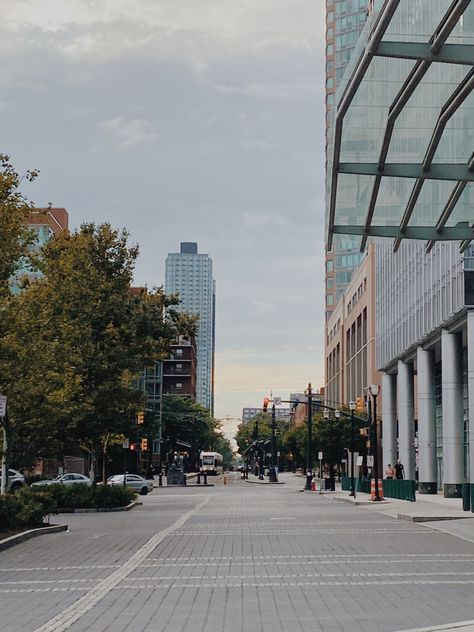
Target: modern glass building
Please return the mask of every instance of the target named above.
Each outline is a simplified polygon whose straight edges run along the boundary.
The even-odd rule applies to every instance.
[[[214,404],[214,366],[215,344],[215,282],[213,278],[213,263],[208,254],[198,254],[198,243],[188,242],[182,242],[179,253],[169,253],[166,260],[165,283],[165,292],[170,293],[178,293],[181,300],[179,309],[199,316],[198,332],[196,337],[197,359],[196,394],[196,401],[213,412]]]
[[[420,492],[431,493],[442,487],[446,496],[460,496],[462,482],[474,483],[474,370],[474,274],[472,241],[474,237],[473,189],[474,175],[474,4],[468,0],[385,0],[379,11],[370,17],[337,92],[328,184],[328,244],[330,248],[336,235],[350,235],[359,240],[362,252],[370,239],[378,238],[376,249],[376,284],[377,366],[382,372],[382,411],[383,453],[385,464],[401,458],[407,478],[418,478]]]
[[[349,62],[367,18],[368,8],[368,0],[326,0],[326,152],[330,151],[335,93]],[[357,240],[350,236],[338,236],[333,241],[332,250],[327,252],[326,259],[326,319],[329,317],[350,281],[353,273],[361,261],[361,255]]]

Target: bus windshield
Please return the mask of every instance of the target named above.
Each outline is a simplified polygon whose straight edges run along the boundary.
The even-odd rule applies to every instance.
[[[214,456],[204,456],[203,455],[202,460],[203,465],[213,465],[214,463]]]

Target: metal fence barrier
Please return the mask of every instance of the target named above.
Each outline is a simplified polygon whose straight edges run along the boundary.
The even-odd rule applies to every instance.
[[[383,482],[383,492],[385,497],[400,499],[414,502],[416,499],[415,493],[416,487],[416,482],[412,480],[384,479]],[[363,478],[355,479],[356,491],[364,493],[370,494],[370,479]],[[350,491],[351,487],[351,477],[341,477],[341,487],[343,491]]]

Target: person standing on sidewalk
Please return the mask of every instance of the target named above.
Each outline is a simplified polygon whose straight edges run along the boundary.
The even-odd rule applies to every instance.
[[[395,474],[394,470],[391,465],[392,464],[388,464],[386,469],[385,472],[385,478],[388,479],[393,479]]]
[[[404,479],[404,467],[398,458],[396,465],[395,463],[395,475],[396,479],[400,480]]]

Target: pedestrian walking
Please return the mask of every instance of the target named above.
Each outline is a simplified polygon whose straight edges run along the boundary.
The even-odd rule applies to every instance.
[[[400,480],[404,479],[404,467],[400,460],[398,459],[395,465],[395,475],[396,479]]]
[[[393,479],[395,474],[394,468],[392,468],[391,464],[388,464],[386,469],[385,472],[385,478],[388,479]]]

